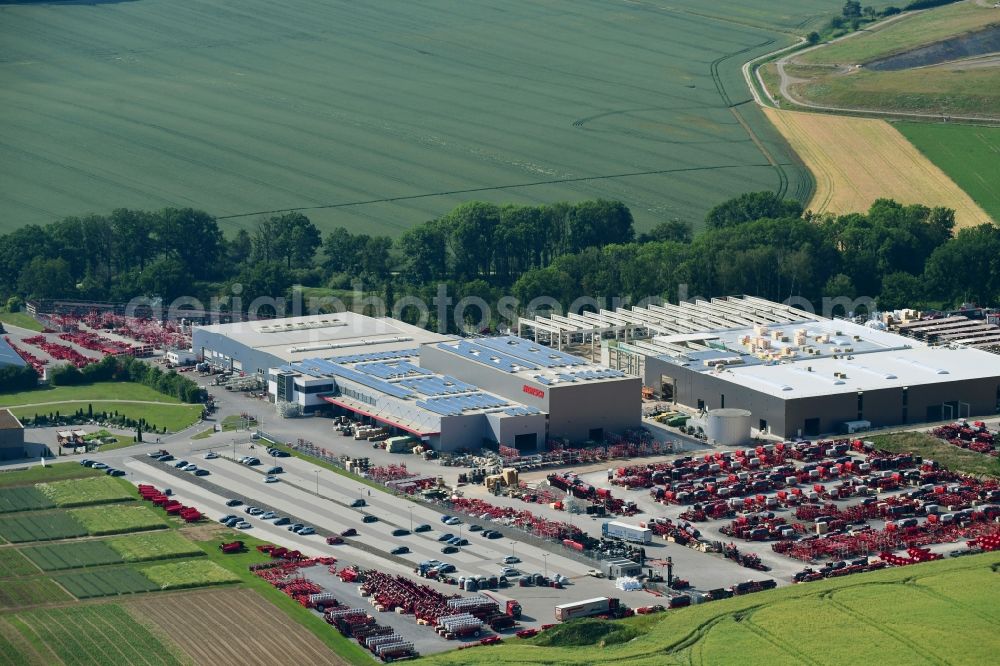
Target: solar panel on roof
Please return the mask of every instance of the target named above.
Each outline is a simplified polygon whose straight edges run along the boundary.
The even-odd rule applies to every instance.
[[[541,346],[522,338],[511,336],[503,336],[494,338],[480,338],[473,341],[478,345],[507,354],[542,367],[552,367],[586,365],[587,361],[561,351]]]
[[[407,389],[346,367],[341,365],[320,359],[311,359],[306,362],[310,366],[332,375],[352,381],[390,396],[403,399],[413,397],[413,392]]]
[[[438,344],[438,348],[491,367],[495,367],[510,373],[513,373],[520,369],[537,370],[537,367],[526,361],[495,350],[479,346],[463,340],[456,345],[445,343]]]

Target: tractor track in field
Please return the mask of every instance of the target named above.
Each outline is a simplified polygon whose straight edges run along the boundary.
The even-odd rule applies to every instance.
[[[219,216],[215,219],[223,220],[262,215],[268,215],[304,211],[343,208],[376,204],[415,200],[435,197],[524,188],[558,184],[606,180],[653,175],[733,169],[739,169],[751,167],[771,167],[775,165],[769,164],[732,164],[673,168],[579,177],[546,180],[504,185],[488,186],[449,191],[445,191],[357,201],[248,212]]]

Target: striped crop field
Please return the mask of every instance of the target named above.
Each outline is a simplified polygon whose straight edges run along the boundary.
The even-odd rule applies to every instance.
[[[923,204],[929,206],[944,206],[956,210],[956,227],[975,226],[989,221],[988,214],[946,174],[919,151],[892,125],[882,120],[780,110],[768,108],[764,112],[794,148],[815,177],[817,189],[806,207],[817,213],[845,213],[867,210],[876,198],[890,198],[904,204]]]
[[[639,230],[671,217],[700,223],[710,206],[746,191],[772,189],[794,198],[807,198],[813,184],[786,144],[752,104],[739,69],[744,61],[790,43],[836,9],[828,0],[746,0],[740,3],[507,0],[503,2],[302,0],[293,4],[260,0],[144,0],[140,2],[3,4],[0,8],[0,86],[4,92],[4,121],[0,126],[0,231],[68,216],[127,207],[193,206],[219,216],[227,231],[256,224],[258,212],[301,207],[324,230],[341,225],[359,232],[396,234],[472,198],[525,204],[603,197],[622,200],[633,210]]]

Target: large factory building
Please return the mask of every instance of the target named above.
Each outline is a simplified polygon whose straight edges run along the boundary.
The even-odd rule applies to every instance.
[[[516,337],[462,339],[436,334],[392,319],[368,317],[350,312],[275,320],[238,323],[194,328],[194,351],[209,362],[266,378],[271,401],[297,404],[304,414],[320,411],[352,415],[415,436],[438,450],[479,449],[485,444],[501,444],[529,452],[541,450],[548,439],[564,439],[574,443],[603,440],[606,435],[638,427],[641,422],[641,380]]]
[[[751,411],[754,430],[787,438],[857,431],[871,427],[895,426],[994,414],[1000,411],[1000,359],[992,353],[960,346],[931,346],[903,336],[845,320],[826,318],[780,304],[747,296],[583,314],[572,318],[558,317],[519,321],[520,331],[531,330],[537,338],[560,349],[565,344],[600,347],[603,365],[643,379],[643,384],[664,400],[698,410],[737,409]]]

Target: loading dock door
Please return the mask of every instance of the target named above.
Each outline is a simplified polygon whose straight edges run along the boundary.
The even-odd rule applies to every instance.
[[[675,401],[675,381],[673,378],[666,375],[661,375],[661,392],[662,400],[667,402],[674,403]],[[998,388],[998,392],[1000,392],[1000,388]]]
[[[525,434],[516,435],[514,444],[518,451],[529,451],[533,452],[537,450],[538,443],[537,442],[537,433],[527,433]]]

